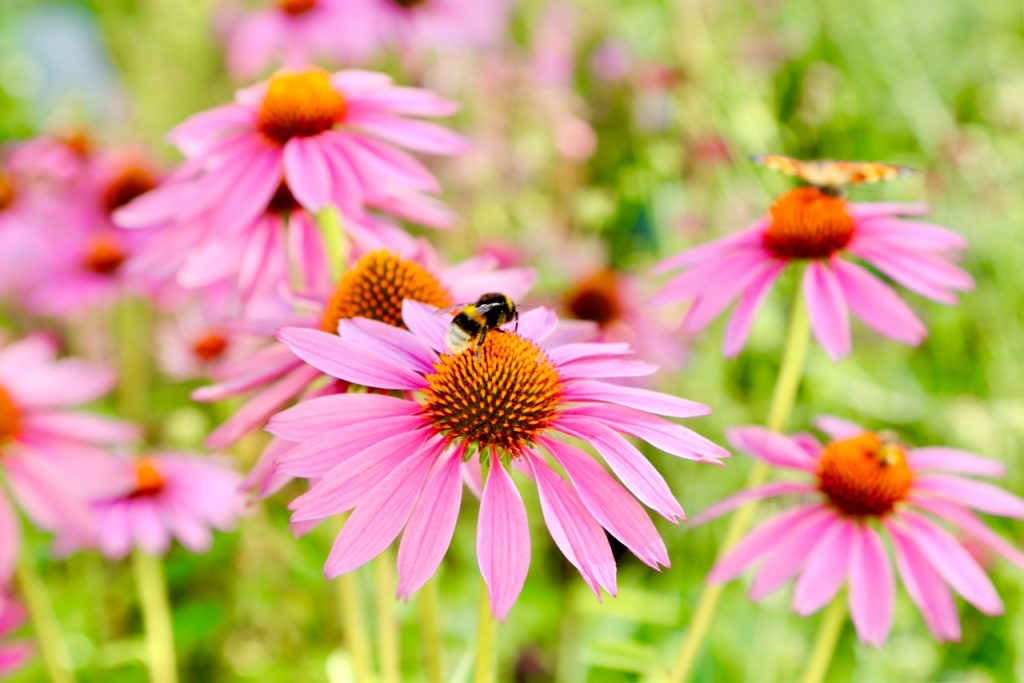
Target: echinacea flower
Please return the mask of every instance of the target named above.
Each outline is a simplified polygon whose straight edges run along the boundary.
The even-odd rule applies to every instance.
[[[902,217],[926,214],[925,204],[852,203],[814,187],[799,187],[784,194],[771,207],[770,214],[745,230],[668,258],[659,265],[660,272],[684,267],[685,271],[675,276],[656,297],[654,304],[691,299],[693,303],[683,322],[684,332],[700,332],[734,300],[739,300],[727,326],[724,342],[725,356],[738,355],[747,340],[755,314],[781,273],[792,263],[806,263],[802,285],[814,334],[831,358],[838,359],[851,352],[850,311],[878,333],[907,344],[919,344],[928,331],[884,279],[864,265],[926,298],[946,304],[956,303],[956,292],[973,288],[972,277],[956,265],[960,252],[968,245],[962,236],[936,225]]]
[[[33,653],[33,648],[29,643],[22,641],[0,643],[0,676],[7,676],[21,667],[30,659]],[[0,591],[0,638],[6,638],[13,631],[20,627],[26,622],[27,614],[20,602]]]
[[[298,357],[338,380],[371,388],[376,393],[348,393],[309,399],[275,417],[267,429],[277,437],[300,444],[277,460],[280,471],[315,481],[308,492],[291,502],[293,524],[304,527],[353,509],[324,566],[328,578],[352,571],[382,552],[402,533],[398,552],[399,596],[410,596],[433,574],[449,546],[461,500],[463,461],[476,458],[490,468],[482,488],[477,537],[478,561],[496,618],[504,619],[522,589],[531,558],[526,509],[510,474],[513,468],[537,482],[543,516],[554,541],[595,593],[616,593],[616,568],[605,528],[650,567],[668,566],[669,559],[661,539],[637,499],[673,523],[684,513],[661,475],[624,434],[637,437],[674,456],[715,464],[728,453],[701,436],[660,416],[692,417],[709,413],[704,405],[673,396],[609,383],[606,379],[652,373],[655,366],[630,359],[627,344],[552,343],[558,320],[549,310],[538,308],[523,313],[518,323],[486,335],[481,346],[452,355],[444,344],[448,321],[431,307],[407,299],[403,308],[404,329],[362,318],[340,320],[336,335],[306,328],[285,328],[278,336]],[[560,437],[568,437],[593,446],[620,480],[616,481],[590,454]],[[568,481],[549,465],[549,456],[568,474]]]
[[[437,181],[424,165],[401,148],[437,155],[457,154],[466,148],[465,139],[420,117],[451,115],[458,106],[426,90],[394,86],[388,76],[376,72],[348,70],[332,74],[316,69],[297,72],[279,72],[268,81],[238,92],[234,103],[194,115],[171,132],[170,138],[187,157],[182,166],[158,188],[119,210],[115,219],[124,228],[165,228],[165,244],[179,251],[178,258],[199,259],[192,267],[201,272],[204,266],[224,270],[223,262],[241,270],[257,270],[284,241],[273,229],[281,223],[273,217],[294,203],[312,215],[333,204],[341,211],[343,227],[374,231],[383,223],[366,211],[373,208],[429,226],[445,227],[453,218],[431,194],[440,190]]]
[[[227,32],[227,63],[232,75],[238,78],[253,78],[272,66],[298,68],[318,63],[319,58],[351,64],[363,62],[375,48],[375,40],[372,32],[347,19],[345,8],[348,0],[269,0],[263,7],[228,18],[232,24]]]
[[[289,316],[265,320],[250,320],[246,325],[251,333],[265,342],[246,357],[219,367],[212,374],[217,384],[194,391],[193,398],[202,401],[216,401],[243,393],[256,392],[242,408],[207,439],[208,447],[223,448],[263,425],[270,416],[311,387],[322,376],[319,371],[306,365],[273,338],[277,330],[285,326],[299,326],[333,332],[341,319],[364,317],[394,325],[402,325],[402,301],[410,299],[441,307],[472,301],[488,291],[502,291],[516,298],[532,285],[534,276],[531,269],[494,269],[491,259],[471,259],[450,267],[442,267],[427,242],[419,242],[407,253],[384,250],[371,251],[356,260],[335,285],[324,272],[322,281],[309,283],[311,289],[297,297],[302,310]]]
[[[74,359],[56,359],[56,346],[51,340],[38,335],[0,346],[0,466],[10,493],[33,523],[40,528],[86,542],[92,539],[92,530],[85,501],[110,491],[114,484],[106,448],[131,442],[138,435],[133,427],[120,421],[73,409],[78,405],[97,399],[112,388],[115,376],[109,370]],[[0,486],[0,584],[9,580],[12,575],[20,541],[17,518],[4,489]]]
[[[240,477],[227,461],[211,456],[172,452],[160,452],[132,458],[114,458],[116,469],[115,478],[122,483],[120,489],[110,495],[98,497],[91,502],[91,510],[97,527],[96,542],[100,551],[109,559],[121,559],[135,547],[153,555],[165,555],[175,537],[189,552],[202,553],[209,549],[213,541],[212,529],[227,531],[232,529],[245,507],[244,499],[239,492]],[[57,540],[65,552],[75,547],[73,540],[66,545]]]
[[[709,508],[698,520],[708,520],[748,501],[786,495],[802,496],[807,500],[764,522],[717,563],[708,579],[714,582],[730,581],[755,562],[761,561],[750,597],[759,600],[796,578],[792,607],[799,615],[811,614],[831,601],[844,583],[848,584],[850,612],[861,641],[875,646],[884,643],[892,626],[895,583],[890,557],[880,531],[888,534],[900,580],[938,641],[957,641],[961,635],[958,615],[950,588],[987,615],[1001,614],[1004,606],[988,577],[964,545],[939,522],[956,529],[962,537],[987,548],[1024,569],[1024,554],[989,529],[972,510],[1005,517],[1024,518],[1024,500],[991,484],[958,475],[999,476],[1005,468],[998,462],[950,447],[909,448],[887,436],[835,418],[821,418],[817,425],[832,440],[824,446],[808,433],[788,437],[755,426],[732,429],[728,439],[737,448],[773,466],[809,474],[813,481],[781,481],[746,490]]]
[[[209,377],[216,368],[248,356],[252,352],[255,341],[240,333],[226,322],[231,316],[229,304],[207,295],[200,298],[180,301],[173,315],[159,324],[156,331],[156,355],[161,371],[169,377],[178,380],[187,380]]]

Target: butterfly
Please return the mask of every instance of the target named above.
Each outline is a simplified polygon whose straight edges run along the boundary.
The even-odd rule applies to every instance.
[[[791,176],[797,177],[829,194],[840,194],[849,185],[871,184],[904,176],[914,171],[908,167],[878,162],[856,162],[850,161],[816,160],[805,161],[777,154],[752,155],[755,163]]]

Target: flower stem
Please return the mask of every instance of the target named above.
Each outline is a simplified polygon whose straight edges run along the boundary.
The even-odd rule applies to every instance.
[[[369,643],[363,617],[361,594],[356,573],[346,573],[337,578],[339,600],[344,638],[352,663],[355,683],[368,683],[373,679],[369,655]]]
[[[18,555],[17,568],[17,577],[22,596],[28,609],[41,656],[51,683],[74,683],[75,677],[68,665],[59,624],[57,620],[45,585],[38,571],[30,547],[23,547]]]
[[[147,656],[151,683],[176,683],[178,678],[176,664],[171,613],[162,558],[137,550],[133,554],[132,563],[140,600],[145,629]]]
[[[804,683],[820,683],[824,680],[847,615],[846,601],[841,596],[837,596],[831,604],[822,619],[808,665],[801,680]]]
[[[767,426],[774,431],[784,430],[792,413],[810,339],[810,320],[804,303],[802,287],[798,285],[792,308],[790,322],[780,368],[773,391],[768,413]],[[681,683],[690,675],[711,622],[723,588],[722,584],[704,584],[677,657],[669,677],[669,683]],[[739,507],[730,520],[719,556],[720,558],[737,543],[750,526],[757,508],[757,501]],[[759,460],[751,469],[746,484],[747,488],[759,486],[767,480],[771,468]]]
[[[316,214],[316,221],[322,237],[327,263],[332,279],[336,280],[340,278],[345,265],[346,258],[346,247],[340,213],[335,206],[327,206]]]
[[[492,614],[486,583],[481,581],[478,615],[478,621],[476,655],[476,663],[474,683],[491,683],[495,680],[494,675],[496,660],[495,646],[498,624]]]
[[[426,680],[430,683],[443,683],[442,640],[442,634],[440,620],[440,607],[438,582],[435,578],[428,581],[419,591],[417,600],[419,609],[420,625],[420,636],[423,649]]]
[[[374,572],[376,599],[378,647],[382,683],[399,683],[401,677],[400,670],[399,635],[394,606],[395,600],[394,573],[392,569],[392,553],[386,550],[374,562]]]

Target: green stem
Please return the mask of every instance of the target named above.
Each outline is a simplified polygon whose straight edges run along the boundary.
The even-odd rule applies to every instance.
[[[151,348],[150,322],[150,312],[145,302],[138,299],[125,299],[119,304],[115,314],[119,361],[117,394],[120,417],[138,422],[144,421],[148,416],[146,407],[149,389],[149,380],[150,366],[148,353]]]
[[[398,624],[395,614],[395,598],[394,575],[392,567],[392,555],[390,551],[385,551],[374,562],[374,572],[377,614],[377,628],[381,678],[382,683],[399,683],[401,677],[400,670],[400,662]]]
[[[833,601],[822,618],[818,633],[808,665],[802,678],[802,683],[820,683],[824,680],[834,653],[836,645],[846,620],[847,611],[846,602],[842,596],[837,596]]]
[[[774,388],[768,413],[767,426],[774,431],[784,430],[792,413],[810,339],[810,322],[804,301],[802,288],[798,285],[779,372]],[[669,677],[669,683],[681,683],[690,675],[713,618],[723,588],[721,584],[705,584],[700,594],[676,660]],[[755,501],[740,507],[733,515],[728,526],[719,556],[724,556],[740,539],[750,526],[758,506]],[[758,461],[751,470],[746,483],[746,488],[751,488],[764,484],[770,473],[770,469],[765,463]]]
[[[476,662],[474,683],[492,683],[495,679],[496,652],[495,652],[497,629],[498,625],[492,614],[486,583],[481,581],[478,615],[478,623],[476,647]]]
[[[331,275],[334,280],[339,279],[345,266],[347,247],[344,236],[339,210],[331,205],[321,210],[316,216],[316,221],[324,242],[324,249]]]
[[[59,623],[56,618],[46,587],[35,564],[31,548],[24,546],[18,554],[17,569],[17,576],[22,596],[28,609],[41,656],[51,683],[74,683],[75,677],[68,665]]]
[[[373,679],[369,655],[369,642],[364,622],[360,587],[356,573],[346,573],[337,578],[337,582],[342,624],[345,642],[352,664],[355,683],[370,683]]]
[[[132,564],[139,595],[146,636],[146,647],[151,683],[178,683],[171,613],[162,558],[137,550],[133,553]]]
[[[440,605],[438,583],[437,578],[432,578],[419,591],[417,600],[419,609],[420,625],[420,635],[422,642],[426,680],[430,683],[443,683],[442,638],[440,619]]]

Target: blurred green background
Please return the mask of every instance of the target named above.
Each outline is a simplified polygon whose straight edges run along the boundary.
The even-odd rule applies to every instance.
[[[966,264],[978,287],[948,309],[905,294],[932,332],[920,349],[886,342],[856,325],[853,358],[834,365],[814,346],[792,425],[805,429],[815,414],[830,413],[897,430],[912,444],[948,444],[1003,459],[1008,467],[1007,489],[1024,492],[1024,247],[1024,5],[1015,1],[842,0],[650,1],[579,0],[547,4],[534,0],[516,6],[509,46],[485,59],[439,64],[414,77],[465,104],[453,127],[488,143],[468,159],[438,165],[448,198],[465,222],[442,242],[451,258],[466,256],[477,243],[500,238],[522,246],[542,277],[537,298],[556,297],[565,283],[557,264],[579,244],[605,243],[614,266],[642,271],[662,254],[746,226],[788,182],[751,166],[745,154],[777,150],[797,156],[884,160],[920,169],[910,180],[852,193],[853,199],[927,199],[933,220],[962,232],[972,241]],[[188,114],[231,97],[213,22],[214,0],[100,0],[77,2],[0,2],[0,138],[18,138],[64,125],[84,123],[110,142],[144,141],[168,161],[175,158],[160,136]],[[258,509],[205,557],[174,550],[167,561],[183,681],[345,681],[347,669],[332,586],[319,571],[331,538],[326,531],[295,541],[286,529],[287,492]],[[624,555],[620,564],[620,597],[599,604],[553,546],[535,514],[534,559],[523,595],[499,634],[503,681],[656,681],[671,660],[727,523],[687,530],[659,522],[675,566],[659,575]],[[1003,618],[987,618],[961,603],[963,643],[935,645],[905,595],[900,595],[894,632],[884,650],[861,646],[846,628],[829,675],[835,681],[1024,681],[1024,577],[1000,560],[990,568],[1007,608]],[[44,567],[82,681],[126,682],[146,679],[130,570],[86,554]],[[762,683],[795,680],[804,667],[818,620],[790,613],[787,589],[758,606],[749,602],[742,580],[727,586],[694,679]],[[757,323],[747,352],[729,363],[719,357],[721,324],[696,341],[683,372],[662,378],[664,388],[709,403],[716,412],[697,427],[717,440],[729,425],[763,421],[779,355],[792,282],[783,282]],[[440,572],[447,666],[456,681],[469,673],[479,583],[474,551],[475,505],[468,497],[452,549]],[[739,455],[722,471],[651,453],[690,515],[741,487],[751,463]],[[167,439],[194,446],[225,409],[189,406],[186,386],[157,387],[150,418],[170,422]],[[567,113],[589,123],[598,137],[596,151],[586,159],[569,159],[552,145],[551,117]],[[548,31],[571,57],[571,69],[556,83],[546,82],[532,65]],[[403,680],[417,681],[420,660],[414,602],[397,608],[403,621]],[[629,54],[627,74],[612,81],[594,74],[593,57],[610,40]],[[992,520],[992,526],[1021,546],[1023,525]],[[34,663],[11,680],[41,681],[42,668]],[[372,571],[359,571],[371,617]],[[529,511],[539,510],[533,489],[523,487]],[[33,547],[43,560],[47,540],[35,537]],[[508,87],[485,87],[496,72]]]

